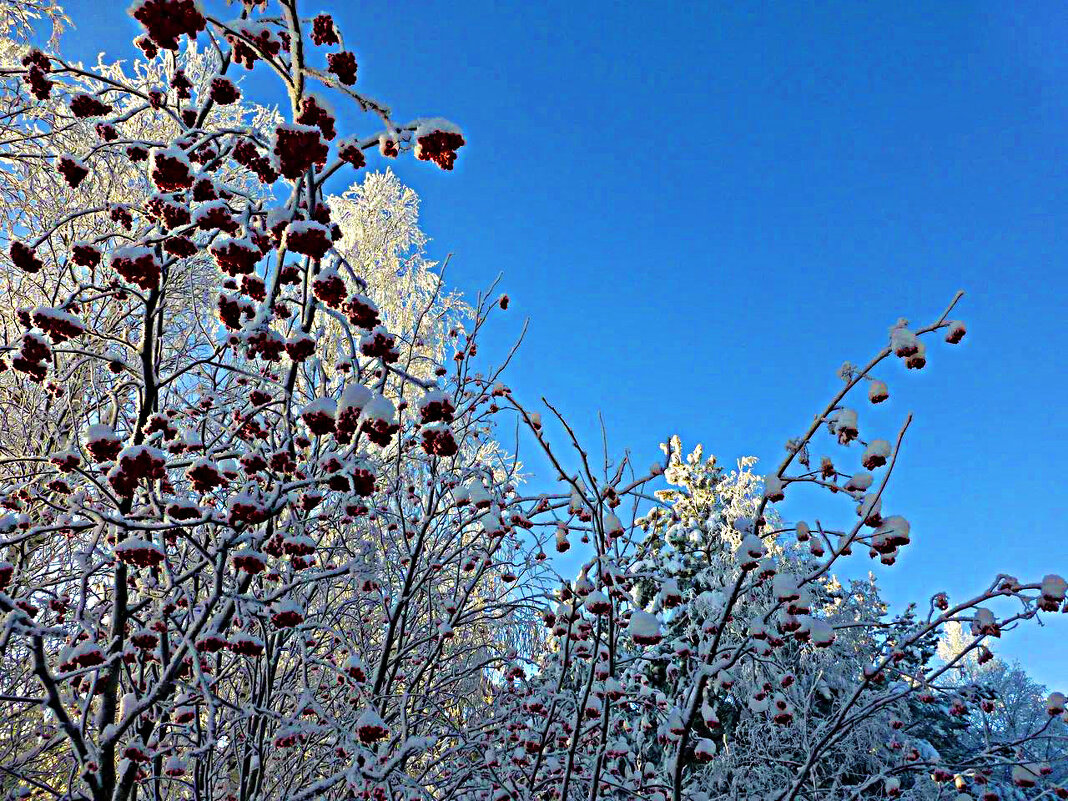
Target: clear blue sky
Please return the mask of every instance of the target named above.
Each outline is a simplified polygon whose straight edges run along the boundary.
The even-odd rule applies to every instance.
[[[908,410],[917,414],[885,506],[912,519],[914,544],[882,582],[891,601],[976,590],[1001,569],[1029,579],[1068,570],[1068,540],[1064,518],[1065,394],[1068,179],[1068,6],[1054,3],[593,3],[416,3],[367,0],[338,15],[360,62],[361,88],[392,103],[398,119],[442,113],[463,125],[469,143],[452,175],[409,160],[396,171],[424,197],[423,219],[436,255],[454,252],[450,281],[472,293],[502,270],[514,303],[498,330],[515,334],[526,315],[532,326],[509,382],[522,397],[553,399],[595,445],[597,411],[603,412],[614,448],[630,447],[642,466],[656,457],[657,442],[674,431],[730,461],[746,453],[777,462],[787,437],[799,433],[836,386],[835,370],[845,358],[859,363],[885,342],[887,328],[899,316],[927,322],[960,287],[969,292],[958,314],[970,324],[965,346],[934,348],[923,374],[886,369],[893,399],[880,414],[860,410],[866,434],[891,436]],[[1041,681],[1068,687],[1068,623],[1062,618],[1007,637],[1001,653],[1023,660]],[[64,42],[68,51],[121,53],[133,25],[113,4],[67,0],[79,29]],[[818,505],[829,524],[848,522],[851,509]]]

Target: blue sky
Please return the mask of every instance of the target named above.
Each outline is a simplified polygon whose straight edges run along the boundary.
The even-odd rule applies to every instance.
[[[613,449],[629,448],[642,466],[657,456],[657,443],[673,432],[730,462],[751,453],[770,465],[837,387],[836,370],[845,359],[860,363],[885,343],[887,329],[900,315],[921,323],[937,315],[958,288],[968,291],[958,313],[970,326],[965,345],[933,347],[926,371],[907,374],[895,364],[882,372],[893,397],[878,413],[860,408],[864,433],[891,437],[908,411],[917,414],[885,505],[913,522],[913,544],[881,583],[895,604],[944,589],[960,598],[1003,570],[1028,579],[1068,570],[1068,541],[1061,511],[1065,418],[1065,345],[1068,88],[1068,7],[1050,3],[595,3],[402,3],[367,0],[337,15],[358,58],[362,90],[391,102],[398,118],[442,114],[462,124],[469,143],[452,175],[409,160],[395,169],[423,198],[423,220],[435,255],[454,254],[449,281],[472,294],[501,271],[513,304],[494,331],[514,335],[528,316],[531,330],[509,376],[516,393],[532,402],[544,393],[597,445],[597,412],[603,413]],[[1008,635],[1000,653],[1023,660],[1041,681],[1068,687],[1068,623],[1047,615],[1048,626]],[[63,46],[88,58],[100,49],[119,56],[134,25],[111,4],[72,0],[65,4],[79,26]],[[850,522],[851,508],[821,504],[814,508],[831,525]]]

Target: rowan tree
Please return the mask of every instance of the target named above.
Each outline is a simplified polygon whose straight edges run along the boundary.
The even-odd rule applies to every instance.
[[[6,134],[4,144],[7,303],[2,384],[6,419],[2,581],[4,696],[13,726],[2,761],[13,790],[72,797],[300,798],[426,784],[484,678],[514,650],[512,621],[523,618],[535,580],[513,594],[495,591],[510,579],[513,517],[521,523],[523,502],[508,484],[514,468],[486,439],[490,386],[468,370],[471,340],[446,364],[440,334],[462,310],[429,284],[425,263],[406,265],[420,292],[406,296],[405,316],[379,307],[363,271],[420,247],[410,218],[351,262],[341,241],[361,221],[359,190],[341,224],[333,219],[326,181],[345,170],[360,170],[374,149],[390,158],[411,154],[449,170],[464,139],[443,119],[396,123],[386,107],[353,89],[355,67],[330,16],[303,17],[293,2],[246,4],[237,20],[219,19],[189,0],[147,0],[130,9],[145,31],[137,43],[145,55],[131,70],[103,62],[92,69],[28,47],[5,73]],[[243,99],[237,73],[250,68],[274,72],[290,101],[284,116]],[[373,119],[369,133],[343,136],[326,94]],[[480,303],[467,325],[477,331],[491,307]],[[361,195],[389,199],[395,180]]]
[[[0,675],[2,788],[11,796],[68,799],[546,799],[811,799],[1066,796],[1053,763],[1063,757],[1064,696],[1049,694],[1039,716],[985,729],[999,700],[967,666],[991,660],[990,640],[1043,613],[1066,609],[1063,578],[998,576],[969,599],[942,594],[891,616],[872,582],[842,582],[848,557],[892,565],[913,534],[907,518],[882,507],[910,418],[894,437],[867,432],[859,407],[888,400],[887,364],[925,370],[930,340],[960,343],[966,327],[950,317],[960,296],[928,326],[893,325],[885,347],[863,367],[845,366],[842,387],[764,477],[746,460],[733,473],[672,439],[648,471],[606,454],[599,465],[553,405],[546,420],[507,387],[505,368],[479,358],[489,318],[509,304],[492,286],[469,305],[450,291],[426,255],[414,198],[390,173],[361,177],[369,160],[413,156],[451,170],[465,139],[457,126],[438,118],[402,121],[359,89],[358,59],[329,13],[306,14],[294,0],[207,5],[190,0],[138,0],[129,11],[141,26],[136,62],[81,65],[18,40],[42,12],[63,27],[55,5],[15,1],[4,51],[0,189],[3,216],[0,476]],[[774,505],[804,486],[831,493],[851,507],[845,524],[790,521]],[[501,441],[502,424],[517,422],[556,473],[536,486]],[[287,106],[278,111],[248,95],[240,76],[250,69],[274,75]],[[946,630],[966,632],[952,653],[935,656]],[[560,553],[573,549],[581,568],[571,576]],[[813,448],[841,449],[816,460]]]

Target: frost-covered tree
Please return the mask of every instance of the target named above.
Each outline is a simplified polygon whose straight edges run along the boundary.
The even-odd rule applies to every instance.
[[[471,310],[455,291],[445,287],[437,264],[426,256],[428,239],[419,226],[419,197],[414,190],[403,185],[390,169],[382,173],[371,172],[341,195],[328,199],[342,234],[339,250],[369,285],[368,293],[394,326],[418,332],[422,343],[413,343],[413,358],[406,368],[424,376],[431,374],[430,365],[442,358],[451,333],[459,334]]]
[[[24,42],[35,32],[39,30],[43,22],[47,22],[50,44],[55,45],[63,31],[70,26],[70,21],[57,0],[3,0],[0,4],[0,43],[6,46],[10,43]]]
[[[967,657],[956,661],[955,680],[962,688],[971,688],[980,702],[971,706],[963,724],[958,720],[951,746],[964,752],[1001,749],[1005,754],[1021,750],[1031,761],[1048,762],[1052,765],[1051,781],[1061,784],[1068,782],[1068,721],[1050,714],[1050,709],[1063,704],[1057,693],[1053,693],[1030,677],[1022,665],[1007,663],[988,649],[980,652],[970,651]],[[950,663],[971,644],[974,637],[960,624],[950,624],[938,644],[938,657]],[[1003,769],[994,774],[992,781],[998,783],[1002,797],[1012,798],[1010,771]],[[1035,731],[1042,731],[1039,736],[1031,736]]]
[[[937,333],[952,345],[964,338],[964,324],[948,319],[960,295],[933,324],[913,329],[902,319],[890,329],[889,343],[863,367],[846,366],[839,372],[844,384],[801,436],[789,440],[783,463],[760,479],[750,472],[751,461],[728,474],[699,450],[685,457],[677,440],[665,444],[667,488],[656,491],[649,475],[634,477],[627,458],[595,469],[588,454],[565,425],[581,469],[572,474],[542,430],[540,418],[514,402],[571,491],[554,509],[557,542],[564,551],[576,536],[589,541],[591,552],[575,579],[562,583],[544,617],[556,640],[531,672],[516,673],[501,687],[487,720],[509,735],[487,738],[483,771],[497,798],[778,799],[925,798],[1001,799],[1003,792],[1066,794],[1039,748],[1058,732],[1064,703],[1052,695],[1042,717],[1007,748],[966,739],[970,711],[984,708],[983,688],[959,678],[956,667],[973,655],[986,660],[989,640],[1042,612],[1063,609],[1066,583],[1054,573],[1029,583],[1001,574],[972,598],[952,599],[938,592],[924,605],[890,616],[872,581],[842,585],[833,575],[851,555],[891,565],[912,536],[908,518],[883,509],[883,496],[911,417],[890,440],[863,433],[855,395],[874,405],[889,399],[887,383],[875,376],[894,358],[913,371],[926,367],[928,338]],[[828,491],[852,506],[852,519],[842,527],[780,519],[774,505],[804,485]],[[939,635],[952,623],[967,627],[968,640],[948,661],[936,659]],[[812,460],[822,434],[842,455]],[[949,736],[942,751],[931,741],[934,733]]]
[[[136,62],[85,66],[18,41],[42,11],[61,26],[61,11],[45,3],[13,2],[19,16],[4,51],[0,148],[0,214],[6,229],[0,307],[0,614],[0,786],[8,796],[66,799],[493,799],[798,799],[1002,797],[1006,792],[1068,796],[1054,781],[1065,698],[1050,693],[1043,714],[987,739],[973,732],[991,696],[963,666],[988,661],[988,640],[1042,613],[1065,608],[1066,581],[1054,574],[1028,581],[1000,575],[970,599],[935,594],[927,604],[890,616],[872,581],[843,584],[834,577],[844,559],[868,556],[890,566],[912,535],[906,517],[883,510],[883,495],[907,428],[888,440],[863,432],[857,405],[887,400],[886,362],[921,370],[933,336],[957,344],[966,332],[949,309],[928,326],[893,325],[888,344],[865,367],[842,370],[843,385],[770,474],[758,478],[745,461],[734,472],[665,442],[665,463],[638,471],[627,457],[598,464],[552,405],[550,426],[505,385],[503,369],[478,363],[488,317],[508,303],[483,294],[469,306],[448,290],[426,253],[414,195],[388,173],[358,179],[369,158],[413,156],[451,170],[464,136],[444,119],[402,121],[357,89],[357,59],[329,14],[306,14],[294,0],[200,3],[195,0],[137,0],[129,11],[143,28]],[[522,424],[558,474],[542,496],[525,494],[517,461],[494,441],[499,418]],[[800,485],[826,490],[853,507],[844,526],[788,521],[773,506]],[[247,97],[239,76],[251,68],[276,76],[287,106],[278,112]],[[957,623],[967,632],[949,658],[934,658],[939,635]],[[563,576],[549,552],[580,552],[578,576]],[[809,451],[821,437],[843,450],[814,464]]]
[[[883,647],[891,628],[873,578],[843,586],[834,575],[824,572],[815,580],[805,580],[823,565],[804,543],[771,541],[758,569],[766,574],[761,590],[740,597],[720,633],[735,638],[753,637],[756,659],[741,662],[721,691],[706,701],[695,724],[703,744],[690,763],[710,790],[740,795],[754,792],[754,773],[764,772],[774,783],[783,781],[767,765],[786,766],[803,758],[812,736],[866,667],[869,653]],[[723,471],[714,458],[704,459],[700,446],[683,460],[679,441],[669,443],[666,477],[673,488],[656,493],[668,506],[654,509],[645,523],[649,530],[636,563],[638,604],[677,608],[685,598],[693,599],[691,608],[672,613],[665,621],[665,637],[676,637],[690,649],[701,644],[700,628],[717,621],[727,601],[723,579],[734,574],[743,529],[761,504],[763,481],[751,471],[754,459],[741,460],[736,471]],[[889,717],[873,715],[835,744],[815,767],[809,785],[832,797],[879,772],[885,744],[898,740]],[[651,665],[640,677],[659,702],[676,682],[678,667]],[[769,626],[784,598],[791,619]],[[764,514],[769,526],[779,530],[783,525],[774,514]],[[659,736],[651,717],[645,715],[640,724]],[[913,666],[921,659],[919,646],[907,654]],[[701,771],[701,760],[715,763]],[[799,643],[795,633],[808,628]],[[720,755],[710,761],[710,750]]]

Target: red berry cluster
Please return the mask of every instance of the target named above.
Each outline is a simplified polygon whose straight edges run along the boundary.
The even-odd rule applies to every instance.
[[[144,249],[117,250],[112,256],[109,266],[127,281],[147,291],[158,287],[161,276],[161,265],[152,251]]]
[[[312,555],[316,550],[316,543],[309,537],[302,535],[292,535],[292,534],[283,538],[282,545],[282,549],[285,554],[300,557]],[[306,508],[314,508],[315,503],[309,506],[306,503]],[[306,493],[304,498],[307,498],[310,493]],[[320,500],[322,496],[318,496]]]
[[[451,401],[448,397],[440,396],[434,396],[432,399],[420,404],[419,410],[422,424],[426,424],[440,421],[447,422],[452,422],[455,410]]]
[[[459,132],[436,130],[428,134],[418,137],[415,154],[419,160],[432,161],[445,170],[452,170],[457,155],[456,151],[466,143],[463,137]]]
[[[33,312],[34,325],[44,331],[55,344],[60,344],[70,339],[76,338],[84,333],[84,326],[79,319],[70,314],[59,312],[53,309],[40,307]]]
[[[120,453],[116,474],[109,475],[109,480],[118,490],[118,483],[130,487],[135,486],[137,482],[144,480],[149,482],[166,478],[165,463],[162,453],[146,446],[136,446]],[[117,484],[116,477],[122,475]],[[126,495],[131,493],[120,493]]]
[[[288,340],[285,347],[290,359],[296,362],[302,362],[314,355],[316,348],[316,340],[310,335],[303,332],[299,332]]]
[[[351,657],[345,669],[346,674],[356,682],[359,683],[366,681],[366,673],[358,657]]]
[[[277,56],[282,46],[282,42],[274,38],[270,30],[265,27],[245,28],[240,31],[242,35],[228,34],[227,41],[231,44],[233,60],[247,69],[252,70],[255,63],[260,57],[273,58]]]
[[[169,230],[179,226],[186,225],[191,222],[191,214],[188,206],[164,195],[157,194],[151,197],[146,204],[147,214],[157,220],[165,229]]]
[[[206,27],[206,20],[199,10],[194,0],[143,0],[132,10],[132,16],[145,27],[148,38],[159,48],[175,51],[179,49],[178,38],[183,35],[193,38]]]
[[[42,262],[34,250],[21,241],[15,240],[9,248],[9,254],[16,267],[27,273],[33,274],[39,272],[44,266]]]
[[[256,551],[243,551],[235,554],[232,558],[232,562],[235,568],[242,571],[253,574],[261,572],[266,568],[267,561],[265,555]]]
[[[155,648],[159,643],[159,632],[167,631],[167,624],[157,619],[152,624],[145,626],[130,634],[130,642],[141,648]]]
[[[363,497],[367,497],[373,494],[375,490],[375,475],[370,470],[363,468],[358,468],[352,472],[352,491],[357,495]]]
[[[239,225],[228,206],[223,201],[200,207],[197,214],[196,223],[199,228],[206,231],[219,230],[231,235],[237,232]]]
[[[193,492],[203,494],[223,485],[227,482],[215,464],[208,460],[201,459],[194,463],[186,472],[186,477],[190,482]]]
[[[251,499],[240,497],[230,502],[229,506],[230,520],[231,525],[242,523],[253,525],[263,522],[267,517],[267,512],[263,505]]]
[[[193,183],[193,176],[190,165],[187,159],[177,153],[165,151],[154,151],[150,172],[153,183],[160,192],[177,192],[190,188]]]
[[[385,420],[379,419],[369,419],[363,421],[361,425],[361,429],[367,436],[370,441],[382,447],[387,446],[393,437],[399,430],[399,424],[392,424]]]
[[[346,298],[347,288],[343,280],[334,270],[325,270],[313,280],[312,288],[316,298],[333,308],[338,308]]]
[[[95,129],[100,139],[105,142],[111,142],[117,140],[119,136],[118,130],[112,125],[108,123],[101,122],[96,124]]]
[[[81,458],[77,453],[70,451],[55,455],[50,458],[50,462],[57,467],[60,472],[66,473],[70,473],[81,464]]]
[[[278,171],[285,177],[291,180],[299,179],[314,165],[325,164],[329,151],[328,147],[321,140],[320,132],[317,128],[300,125],[280,125],[275,132],[273,152]]]
[[[271,616],[271,622],[277,628],[289,628],[300,624],[304,619],[303,615],[297,610],[292,608],[287,608],[282,610],[274,612]],[[295,743],[295,734],[293,740]]]
[[[381,322],[378,309],[370,299],[361,294],[354,294],[343,302],[341,309],[348,317],[350,323],[366,330],[371,330]]]
[[[266,299],[266,285],[262,278],[256,275],[244,275],[241,280],[240,291],[245,295],[256,301],[261,302]]]
[[[167,517],[173,520],[188,520],[200,517],[202,513],[199,507],[194,503],[187,501],[182,501],[169,504],[166,509]]]
[[[69,658],[60,664],[60,670],[64,672],[84,668],[96,666],[102,664],[106,661],[102,650],[97,645],[83,645],[74,649]]]
[[[354,407],[350,407],[342,406],[339,410],[337,417],[336,424],[335,439],[341,444],[349,444],[360,427],[360,421],[361,409]]]
[[[168,239],[163,243],[163,247],[166,252],[178,258],[187,258],[192,256],[199,252],[199,248],[193,240],[183,236],[176,236]]]
[[[366,159],[362,151],[356,142],[350,141],[342,145],[339,149],[338,154],[341,159],[349,164],[356,169],[360,169],[366,165]]]
[[[231,156],[238,163],[254,172],[262,183],[269,184],[277,180],[278,176],[267,157],[261,155],[254,143],[249,140],[243,140],[234,147]]]
[[[211,82],[209,92],[209,96],[213,101],[222,105],[229,105],[234,103],[241,97],[241,93],[233,82],[226,78],[221,76],[216,76]]]
[[[134,40],[134,44],[140,49],[148,60],[154,59],[158,55],[159,50],[155,43],[147,36],[141,36]]]
[[[112,461],[116,459],[122,448],[122,442],[113,434],[108,437],[99,437],[89,440],[86,444],[87,449],[95,461],[99,463]]]
[[[378,326],[362,337],[360,343],[360,351],[363,355],[373,358],[380,358],[388,364],[397,362],[399,358],[399,352],[396,347],[396,341],[394,336],[381,326]]]
[[[285,340],[278,333],[268,326],[263,326],[250,333],[246,339],[249,358],[261,358],[267,361],[280,361],[281,355],[285,349]]]
[[[239,633],[232,637],[229,646],[230,651],[237,655],[241,655],[253,657],[261,655],[264,651],[264,646],[262,642],[250,635]]]
[[[241,466],[248,475],[256,475],[267,467],[267,463],[263,456],[257,451],[252,451],[240,457]]]
[[[142,478],[146,481],[154,481],[167,477],[166,467],[167,463],[160,452],[144,445],[138,445],[119,455],[119,468],[136,478]]]
[[[7,587],[14,573],[14,566],[11,562],[4,560],[6,561],[0,561],[0,591]]]
[[[51,71],[51,60],[38,49],[34,49],[21,60],[23,65],[27,67],[27,71],[22,80],[28,85],[33,96],[40,100],[44,100],[48,98],[54,83],[45,76]]]
[[[143,430],[144,435],[147,438],[158,432],[162,433],[164,439],[172,439],[177,436],[178,430],[173,424],[171,418],[166,414],[154,414],[149,417],[146,425]]]
[[[348,86],[355,84],[357,77],[357,69],[358,67],[355,54],[349,51],[341,51],[336,53],[330,53],[327,57],[328,71],[336,76],[339,82]]]
[[[340,44],[340,41],[332,17],[328,14],[323,13],[316,16],[313,20],[311,36],[313,43],[319,46]]]
[[[319,223],[302,221],[289,224],[284,241],[285,248],[292,252],[308,256],[317,261],[321,260],[331,247],[332,242],[329,228]]]
[[[102,116],[112,111],[112,107],[102,102],[98,99],[88,94],[81,93],[74,96],[70,103],[70,108],[73,114],[79,118],[85,118],[97,116]]]
[[[371,744],[383,738],[388,734],[388,730],[383,726],[376,724],[363,724],[358,727],[358,735],[360,740],[365,744]]]
[[[170,84],[179,99],[189,99],[191,96],[191,92],[193,85],[183,70],[179,69],[174,72]]]
[[[252,274],[256,265],[262,257],[262,252],[247,240],[228,238],[211,246],[210,252],[218,267],[224,272],[233,276]]]
[[[336,424],[334,416],[321,409],[306,413],[302,415],[303,421],[311,433],[318,436],[322,436],[334,432]]]
[[[193,188],[193,200],[197,202],[204,202],[219,199],[220,195],[212,181],[207,178],[200,178],[195,181]],[[227,194],[224,190],[223,194]]]
[[[115,553],[119,561],[142,568],[158,566],[165,559],[165,554],[158,546],[146,541],[134,538],[120,543],[115,547]]]
[[[255,309],[252,304],[244,300],[225,293],[220,293],[217,306],[218,316],[226,328],[236,331],[243,327],[242,317],[251,320],[255,314]]]
[[[297,265],[290,263],[283,266],[279,274],[279,283],[283,285],[300,283],[301,272]]]
[[[227,39],[231,43],[233,61],[249,70],[253,69],[255,63],[259,58],[258,53],[241,38],[233,35],[228,35]]]
[[[319,99],[313,95],[309,95],[301,100],[300,113],[295,120],[299,124],[318,127],[326,140],[331,140],[336,136],[335,119]]]
[[[126,207],[119,204],[114,204],[109,211],[109,215],[111,220],[121,225],[127,230],[131,229],[133,221],[133,217],[131,211]]]
[[[663,638],[661,634],[632,634],[632,638],[635,643],[640,645],[651,646],[658,644]]]
[[[100,263],[102,256],[100,249],[92,245],[84,243],[79,243],[72,246],[72,260],[76,265],[90,268],[96,266]]]
[[[63,156],[58,159],[57,168],[70,188],[77,188],[89,173],[88,167],[82,162],[69,156]]]
[[[12,359],[12,367],[16,370],[27,374],[33,381],[40,383],[47,376],[47,363],[52,359],[52,351],[44,337],[33,331],[26,333],[22,339],[20,350]]]
[[[452,432],[449,427],[443,424],[433,424],[422,429],[422,448],[427,454],[448,457],[455,455],[459,451]]]

